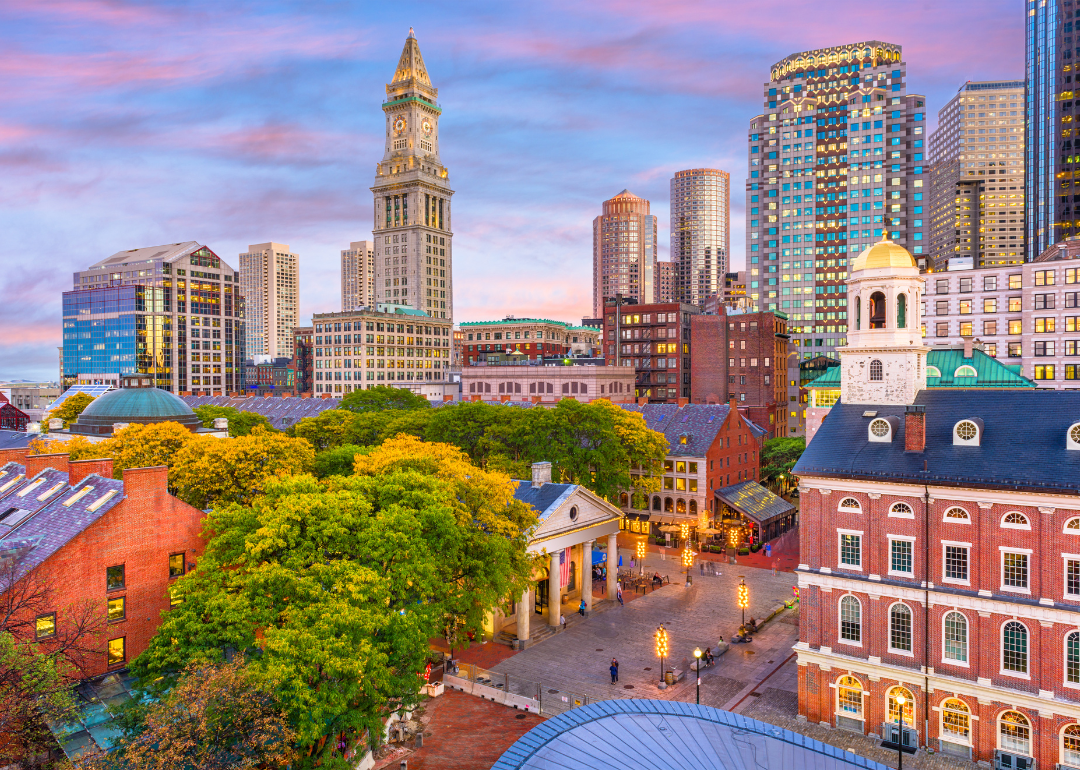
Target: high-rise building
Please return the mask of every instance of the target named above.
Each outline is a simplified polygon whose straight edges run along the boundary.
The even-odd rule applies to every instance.
[[[1024,134],[1024,81],[969,82],[938,112],[938,127],[928,140],[931,164],[929,220],[931,226],[929,264],[932,269],[1018,264],[1024,261],[1024,222],[1025,210],[1023,150]]]
[[[676,172],[670,183],[671,216],[670,259],[675,265],[675,295],[672,299],[658,300],[703,305],[705,298],[721,292],[724,274],[728,271],[730,251],[730,178],[728,173],[719,169],[698,168]]]
[[[654,301],[658,303],[673,303],[676,291],[676,274],[678,267],[675,262],[658,260],[656,264],[655,293]]]
[[[650,202],[625,189],[603,203],[602,214],[593,220],[593,312],[596,317],[603,316],[605,299],[619,295],[633,299],[640,303],[651,303],[656,297],[656,262],[657,218],[650,214]]]
[[[848,322],[844,289],[849,259],[885,236],[910,248],[916,259],[926,252],[929,202],[925,150],[925,97],[907,93],[906,67],[899,44],[870,41],[791,54],[772,67],[770,81],[763,85],[764,112],[751,120],[749,130],[746,229],[750,305],[756,310],[779,310],[787,314],[795,353],[789,361],[789,397],[800,399],[798,361],[835,353],[846,341]],[[791,427],[795,436],[802,433],[801,415]]]
[[[249,245],[248,252],[239,255],[241,292],[245,299],[246,341],[246,356],[292,357],[294,345],[292,331],[298,325],[298,255],[291,252],[288,245],[271,242]]]
[[[448,171],[439,158],[438,126],[441,110],[437,102],[438,90],[432,85],[411,27],[391,83],[386,86],[387,97],[382,107],[386,115],[386,136],[384,157],[377,167],[377,176],[372,190],[374,197],[375,303],[411,306],[434,318],[452,319],[452,240],[450,203],[453,192],[449,185]]]
[[[349,249],[341,251],[341,293],[342,311],[348,311],[375,304],[375,250],[374,241],[351,242]]]
[[[1080,129],[1073,128],[1074,71],[1072,40],[1072,3],[1061,0],[1028,0],[1026,20],[1026,75],[1027,95],[1024,151],[1027,201],[1026,230],[1026,259],[1030,262],[1052,245],[1080,233],[1080,183],[1072,180],[1080,177],[1080,154],[1073,151],[1074,136]],[[1075,54],[1080,57],[1080,46]]]
[[[150,374],[156,387],[175,393],[189,392],[195,395],[225,395],[243,390],[244,335],[243,306],[239,288],[239,275],[208,248],[193,241],[119,252],[74,275],[74,290],[63,294],[64,333],[62,387],[78,383],[119,384],[121,375]]]

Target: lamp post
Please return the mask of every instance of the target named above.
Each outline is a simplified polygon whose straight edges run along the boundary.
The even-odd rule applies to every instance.
[[[696,680],[697,685],[696,690],[696,703],[700,706],[700,684],[701,680],[700,673],[700,665],[702,654],[700,647],[694,649],[696,675],[697,679]]]
[[[689,523],[680,523],[680,537],[684,543],[684,548],[688,547],[689,535]]]
[[[742,622],[745,626],[745,611],[749,603],[749,596],[748,587],[745,583],[744,577],[740,575],[740,583],[737,590],[737,605],[742,611]]]
[[[694,553],[687,542],[682,553],[682,562],[686,572],[685,584],[688,588],[692,583],[692,579],[689,570],[693,563],[694,559]]]
[[[898,715],[897,722],[898,726],[897,739],[898,763],[898,770],[902,770],[902,760],[903,752],[902,748],[903,722],[903,712],[906,701],[905,697],[901,694],[897,694],[895,698],[898,709]]]
[[[644,540],[639,540],[636,545],[636,557],[639,563],[639,576],[643,574],[643,563],[646,553],[646,545]]]
[[[661,686],[667,687],[664,678],[664,660],[668,653],[669,649],[669,639],[667,631],[661,623],[655,635],[656,643],[656,652],[660,659],[661,663]]]

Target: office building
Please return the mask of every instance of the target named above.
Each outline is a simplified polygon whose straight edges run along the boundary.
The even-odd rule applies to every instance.
[[[606,299],[619,295],[643,304],[654,302],[656,294],[656,266],[657,220],[650,212],[650,202],[625,190],[603,203],[602,214],[593,220],[593,314],[597,317],[603,315]]]
[[[510,361],[492,365],[484,364],[464,367],[461,374],[462,396],[466,400],[531,402],[545,406],[553,406],[563,399],[568,398],[585,403],[598,399],[605,399],[617,403],[634,403],[634,373],[629,369],[604,366],[601,360],[598,365],[590,363],[579,363],[540,365],[524,361]]]
[[[351,242],[349,249],[341,250],[341,305],[343,312],[375,304],[375,252],[374,241],[365,241]]]
[[[411,28],[391,83],[386,86],[386,101],[381,105],[386,117],[386,133],[383,159],[377,166],[375,183],[371,189],[374,196],[375,297],[376,303],[410,306],[433,318],[453,319],[451,190],[447,170],[440,160],[438,126],[442,111],[437,102],[438,89],[433,87]]]
[[[1024,191],[1024,81],[972,82],[968,81],[938,113],[938,127],[929,138],[929,149],[932,166],[930,182],[930,250],[924,267],[943,271],[950,266],[982,267],[1023,263],[1025,258],[1024,235],[1025,198]]]
[[[241,292],[245,299],[246,343],[248,356],[292,357],[293,351],[292,330],[298,325],[299,289],[298,255],[292,253],[288,245],[270,242],[248,246],[248,252],[240,255],[240,278]]]
[[[292,366],[295,376],[294,395],[308,394],[313,393],[314,373],[314,326],[294,328],[294,352]]]
[[[577,326],[549,319],[519,318],[508,316],[500,321],[463,322],[458,326],[464,334],[464,366],[487,361],[491,352],[506,355],[518,354],[529,360],[540,360],[546,357],[570,355],[580,355],[591,356],[599,353],[599,330],[591,327]]]
[[[675,295],[669,299],[656,298],[658,302],[678,302],[702,306],[706,297],[720,293],[724,276],[729,267],[730,249],[730,178],[728,173],[719,169],[696,168],[676,172],[670,183],[671,218],[670,247],[670,260],[675,264]]]
[[[1080,233],[1080,165],[1080,152],[1073,151],[1079,129],[1074,127],[1074,59],[1080,59],[1080,46],[1073,48],[1072,3],[1061,0],[1026,0],[1026,101],[1024,157],[1026,203],[1026,259],[1030,262],[1052,245]]]
[[[119,252],[74,275],[74,290],[63,294],[63,388],[79,382],[118,386],[122,374],[148,374],[156,387],[176,394],[221,395],[242,390],[244,350],[243,304],[238,273],[209,249],[193,241]]]
[[[670,303],[675,301],[677,264],[675,262],[658,260],[656,263],[655,292],[654,302],[663,303]]]
[[[653,304],[635,304],[620,295],[608,299],[604,311],[604,356],[607,366],[622,366],[635,369],[635,398],[645,398],[651,403],[676,403],[689,400],[691,393],[691,317],[701,311],[697,306],[677,303]]]
[[[906,67],[899,45],[873,41],[794,53],[772,66],[770,81],[763,85],[763,113],[750,120],[747,192],[747,251],[750,305],[757,310],[779,310],[789,316],[789,330],[797,354],[789,360],[789,397],[800,399],[798,361],[831,354],[846,342],[848,322],[844,289],[849,260],[884,236],[907,246],[918,259],[926,253],[929,219],[925,135],[925,97],[908,93]],[[802,432],[801,409],[789,426],[797,436]]]

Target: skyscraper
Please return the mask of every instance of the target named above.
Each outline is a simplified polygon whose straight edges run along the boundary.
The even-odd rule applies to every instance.
[[[1028,206],[1026,220],[1026,261],[1032,261],[1050,246],[1080,232],[1080,181],[1080,153],[1073,151],[1074,133],[1080,138],[1080,129],[1073,128],[1073,63],[1071,3],[1060,0],[1028,0],[1026,22],[1026,80],[1027,88],[1025,158],[1026,193]],[[1080,58],[1080,46],[1075,54]]]
[[[341,252],[341,293],[342,311],[347,312],[363,306],[373,307],[375,302],[375,249],[373,241],[350,242],[350,248]]]
[[[938,127],[928,140],[932,167],[930,185],[930,263],[935,270],[948,269],[950,262],[955,267],[975,267],[1017,264],[1024,262],[1024,215],[1025,209],[1023,152],[1024,130],[1024,81],[967,82],[938,113]]]
[[[677,269],[676,263],[669,261],[657,260],[656,265],[656,273],[654,278],[655,288],[655,293],[654,303],[668,303],[675,302],[676,291],[675,277]]]
[[[723,278],[728,269],[730,252],[730,178],[727,172],[715,169],[699,168],[676,172],[670,183],[671,216],[670,259],[675,265],[675,301],[702,306],[706,297],[720,293],[723,287]]]
[[[246,353],[249,357],[260,355],[292,358],[294,349],[293,329],[298,326],[298,255],[292,253],[288,245],[269,242],[249,246],[248,252],[239,255],[241,291],[245,301],[246,339]]]
[[[644,304],[653,302],[656,296],[656,254],[657,220],[650,212],[650,203],[625,189],[604,203],[602,213],[593,220],[593,311],[595,317],[603,317],[605,299],[620,294]]]
[[[764,113],[751,119],[748,144],[747,217],[747,260],[750,302],[756,310],[778,310],[787,314],[795,352],[789,370],[790,397],[800,402],[798,362],[824,354],[835,357],[835,349],[845,343],[848,321],[844,295],[849,259],[886,235],[909,248],[917,258],[925,252],[928,223],[925,153],[925,97],[907,93],[906,68],[899,45],[870,41],[791,54],[773,66],[770,81],[763,85]],[[789,409],[789,420],[796,436],[802,432],[803,408]]]
[[[377,176],[372,190],[374,197],[375,296],[378,303],[412,306],[434,318],[452,319],[452,243],[450,200],[453,193],[449,186],[448,171],[440,162],[438,140],[438,122],[442,111],[437,102],[438,90],[432,85],[411,27],[391,83],[386,86],[387,97],[382,107],[386,115],[386,136],[384,157],[377,167]]]

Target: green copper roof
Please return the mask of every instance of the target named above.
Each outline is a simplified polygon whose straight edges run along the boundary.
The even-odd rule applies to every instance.
[[[80,415],[80,419],[93,417],[98,418],[114,418],[114,422],[122,422],[129,418],[151,418],[162,420],[173,417],[193,417],[193,411],[181,398],[167,391],[156,388],[122,388],[108,392],[92,401]]]
[[[927,353],[927,388],[1036,388],[1035,383],[1024,377],[1013,367],[1002,363],[978,349],[973,349],[971,358],[965,358],[963,347],[953,348],[932,348]],[[808,384],[806,388],[824,388],[835,389],[840,387],[841,367],[833,367]],[[974,376],[958,374],[963,366],[971,367],[977,372]]]
[[[494,321],[460,322],[459,327],[482,326],[489,326],[515,324],[535,324],[539,323],[556,325],[568,329],[585,329],[595,332],[599,332],[598,329],[588,327],[572,326],[567,323],[550,319],[530,318],[513,318]]]

